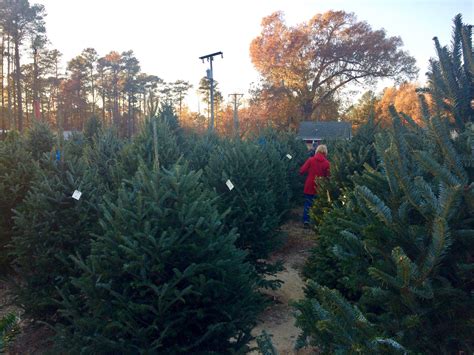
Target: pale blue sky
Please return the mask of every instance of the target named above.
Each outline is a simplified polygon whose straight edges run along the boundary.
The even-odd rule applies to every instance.
[[[219,83],[225,98],[232,92],[247,93],[251,82],[257,80],[258,76],[252,65],[249,55],[250,41],[259,34],[261,19],[275,11],[283,10],[288,24],[293,25],[307,20],[316,14],[331,10],[342,10],[355,13],[359,19],[367,22],[375,29],[385,28],[389,36],[400,36],[404,42],[404,48],[416,58],[420,71],[419,81],[423,83],[429,57],[434,56],[433,36],[438,36],[442,44],[449,44],[451,39],[452,19],[458,13],[462,13],[465,23],[473,24],[474,10],[474,0],[283,0],[241,0],[237,1],[219,0],[136,0],[132,1],[118,0],[29,0],[45,5],[48,15],[46,19],[48,35],[53,47],[61,51],[65,60],[69,60],[87,47],[94,47],[101,56],[112,50],[120,51],[133,50],[144,72],[157,75],[167,81],[186,80],[194,85],[193,93],[209,65],[202,63],[197,57],[221,50],[224,54],[224,59],[217,58],[214,63],[214,77]],[[188,102],[194,111],[197,106],[197,99],[192,94]]]

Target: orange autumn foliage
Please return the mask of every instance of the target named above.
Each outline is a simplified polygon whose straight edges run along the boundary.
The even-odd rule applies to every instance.
[[[421,112],[421,108],[418,94],[416,90],[419,86],[418,84],[409,82],[401,84],[399,87],[388,87],[384,89],[382,97],[375,104],[375,109],[376,115],[381,121],[382,125],[387,126],[391,121],[391,116],[389,110],[390,105],[394,106],[397,112],[402,112],[408,115],[416,122],[422,125],[423,123]],[[430,102],[429,98],[425,96],[429,105]]]

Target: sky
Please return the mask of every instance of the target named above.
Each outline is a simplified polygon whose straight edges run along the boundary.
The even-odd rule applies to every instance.
[[[464,23],[473,24],[474,10],[474,0],[241,0],[237,1],[221,0],[62,0],[30,0],[30,3],[39,3],[45,6],[47,14],[46,20],[47,32],[52,47],[63,53],[64,64],[87,47],[95,48],[101,57],[112,50],[120,52],[133,50],[144,73],[156,75],[166,81],[187,80],[194,86],[188,98],[188,104],[192,110],[197,110],[198,99],[195,93],[200,79],[206,74],[209,64],[200,62],[199,56],[222,51],[225,58],[216,57],[213,63],[214,74],[225,99],[232,93],[244,93],[247,97],[251,82],[258,82],[258,74],[251,63],[249,48],[251,41],[261,33],[261,19],[277,11],[284,11],[287,25],[294,25],[307,21],[316,14],[332,10],[342,10],[355,13],[358,19],[365,21],[374,29],[384,28],[389,36],[400,36],[404,43],[404,49],[414,56],[420,69],[419,83],[424,83],[429,58],[435,56],[433,37],[438,36],[442,45],[447,45],[451,42],[452,20],[456,14],[462,13]]]

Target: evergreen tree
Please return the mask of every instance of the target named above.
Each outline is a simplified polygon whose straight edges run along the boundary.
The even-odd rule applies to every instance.
[[[464,121],[464,127],[457,136],[451,134],[452,126],[451,119],[457,115],[453,107],[445,116],[437,107],[430,115],[422,97],[424,112],[424,126],[420,127],[408,116],[391,109],[393,124],[391,130],[377,135],[374,145],[379,163],[376,170],[369,167],[362,173],[351,178],[354,188],[349,194],[345,206],[338,206],[321,225],[320,233],[327,243],[325,250],[330,251],[336,260],[336,282],[332,278],[333,285],[354,301],[354,307],[342,302],[348,310],[343,319],[350,323],[351,315],[360,311],[376,328],[372,336],[392,339],[410,351],[425,353],[471,352],[474,345],[472,341],[474,303],[472,297],[473,284],[472,279],[474,200],[474,127],[462,115],[455,121],[458,131]],[[305,340],[323,346],[327,345],[317,324],[324,323],[332,338],[328,340],[333,349],[354,338],[338,326],[341,321],[327,316],[336,313],[338,308],[324,303],[327,292],[320,293],[316,287],[308,287],[306,300],[299,303],[299,307],[309,307],[298,316]],[[456,92],[455,82],[462,80],[456,76],[454,81],[447,82],[449,92]],[[472,60],[472,51],[462,52],[468,62]],[[464,28],[456,23],[455,36]],[[334,238],[330,240],[330,235],[323,235],[327,231],[332,231]],[[341,226],[335,225],[342,220],[347,221]],[[323,264],[328,257],[319,259]]]
[[[86,258],[75,257],[76,264],[82,271],[82,275],[72,278],[72,285],[62,289],[63,300],[61,304],[62,324],[57,326],[57,346],[62,351],[96,353],[156,353],[160,354],[191,353],[221,354],[245,351],[257,315],[263,302],[256,292],[256,280],[251,266],[244,261],[245,253],[235,248],[236,231],[225,231],[223,224],[224,215],[217,210],[217,196],[203,185],[200,172],[194,172],[181,165],[176,165],[169,170],[153,171],[142,165],[134,178],[121,187],[116,200],[108,200],[102,207],[101,230],[92,244],[90,256]]]
[[[318,300],[305,300],[298,303],[296,307],[299,313],[296,325],[304,330],[299,337],[296,345],[297,349],[307,346],[317,346],[318,350],[323,354],[406,354],[405,348],[393,339],[380,337],[380,332],[375,325],[371,324],[360,310],[349,303],[342,297],[338,291],[321,286],[311,280],[307,286],[307,291],[314,295]]]
[[[131,145],[119,137],[117,132],[113,127],[99,132],[92,137],[91,143],[85,146],[83,152],[83,158],[87,171],[95,176],[98,186],[102,185],[108,190],[113,191],[117,190],[124,178],[131,178],[135,173],[137,165],[137,157],[132,157]]]
[[[224,141],[211,153],[208,165],[205,170],[205,178],[208,185],[219,193],[221,211],[226,211],[225,224],[228,229],[236,228],[239,235],[236,244],[239,248],[248,251],[248,258],[256,267],[257,272],[262,275],[267,274],[273,274],[280,269],[279,264],[272,264],[265,260],[281,243],[281,235],[275,232],[281,219],[276,206],[276,193],[273,189],[270,165],[266,153],[257,145],[238,140]],[[262,277],[263,284],[276,286],[274,282],[264,282]],[[230,190],[227,183],[229,179],[234,187]]]
[[[428,87],[419,91],[431,93],[436,108],[437,114],[447,114],[454,119],[455,125],[458,130],[463,129],[467,123],[474,122],[474,108],[470,102],[474,96],[474,67],[472,41],[472,25],[462,24],[462,17],[459,13],[454,19],[453,35],[451,49],[446,46],[441,46],[437,37],[433,37],[438,59],[430,59],[430,69],[427,74],[428,78]]]
[[[352,177],[364,171],[366,166],[374,168],[377,164],[374,146],[375,135],[380,129],[378,124],[372,111],[366,119],[366,123],[362,125],[354,136],[350,141],[341,140],[328,143],[328,158],[331,163],[331,175],[329,179],[319,179],[317,183],[318,185],[318,192],[315,197],[311,214],[317,226],[326,218],[325,213],[346,201],[348,193],[353,189],[354,185]]]
[[[97,175],[89,173],[85,168],[85,164],[79,160],[62,163],[50,159],[43,162],[43,168],[34,182],[22,204],[16,209],[14,219],[15,223],[12,247],[13,265],[18,275],[21,275],[20,283],[15,291],[18,303],[25,311],[26,315],[36,320],[54,321],[56,312],[58,295],[57,288],[69,282],[69,277],[76,274],[77,270],[69,256],[74,255],[88,255],[91,233],[96,232],[98,228],[98,206],[101,201],[102,195]],[[83,194],[78,201],[72,197],[76,189]]]
[[[162,104],[158,112],[158,116],[159,118],[167,123],[171,130],[174,134],[178,134],[179,133],[180,125],[178,118],[172,105],[168,103],[164,103],[166,104]]]
[[[134,137],[130,150],[131,156],[139,157],[151,168],[155,163],[155,159],[157,159],[161,167],[168,168],[172,166],[177,161],[180,156],[179,146],[175,130],[179,126],[171,127],[169,123],[173,124],[173,119],[174,115],[169,116],[170,112],[168,109],[160,112],[159,116],[147,119],[138,135]],[[156,157],[154,142],[154,135],[156,132],[157,153]],[[130,161],[135,167],[135,171],[138,167],[136,158],[135,161]]]
[[[92,116],[85,122],[84,127],[84,136],[85,136],[87,140],[92,141],[93,138],[99,134],[102,129],[102,123],[100,119],[96,116]]]
[[[276,196],[277,199],[276,206],[279,212],[283,214],[289,210],[290,206],[299,203],[301,199],[304,185],[304,177],[298,174],[299,167],[303,165],[307,157],[307,149],[304,143],[292,133],[284,132],[279,132],[273,129],[267,128],[259,133],[259,135],[252,140],[261,147],[262,151],[267,155],[266,160],[270,165],[268,174],[274,191],[277,191]]]
[[[55,136],[51,130],[49,124],[42,121],[34,121],[32,127],[27,131],[25,143],[27,148],[31,153],[34,159],[39,160],[43,153],[51,152],[55,142]]]
[[[222,139],[217,134],[207,131],[205,133],[201,134],[193,132],[187,133],[183,140],[183,144],[181,146],[181,151],[184,157],[188,162],[191,169],[198,170],[203,169],[209,164],[209,159],[212,154],[222,142]]]
[[[13,218],[13,210],[17,208],[21,204],[27,193],[32,183],[36,178],[39,170],[39,166],[32,158],[31,153],[26,149],[23,138],[11,132],[7,137],[5,141],[0,142],[0,240],[0,269],[2,273],[8,270],[10,259],[8,256],[8,250],[6,247],[10,241],[12,236],[14,223]]]

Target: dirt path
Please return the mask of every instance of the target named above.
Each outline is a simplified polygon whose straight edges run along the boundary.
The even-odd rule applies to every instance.
[[[294,350],[295,344],[300,331],[295,325],[294,312],[290,304],[292,301],[300,299],[304,297],[303,287],[304,283],[300,275],[303,266],[306,260],[309,255],[309,251],[314,244],[313,240],[314,232],[308,229],[304,229],[301,220],[302,211],[296,209],[292,214],[291,219],[280,228],[288,236],[285,245],[272,256],[272,260],[283,260],[285,269],[275,277],[283,281],[282,287],[275,291],[271,291],[265,292],[275,299],[275,303],[271,306],[262,314],[260,322],[253,330],[253,335],[258,336],[265,330],[271,337],[274,346],[280,355],[298,354],[298,355],[315,353],[310,349],[305,349],[298,352]],[[257,354],[256,351],[251,354]]]

